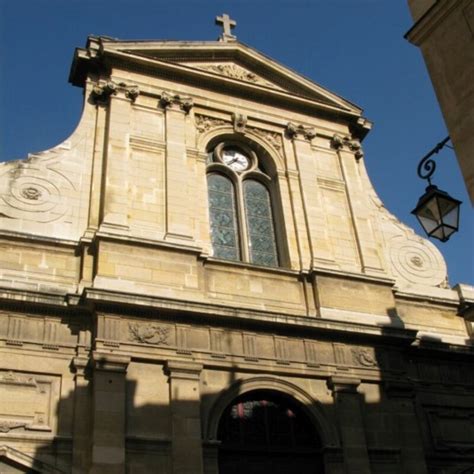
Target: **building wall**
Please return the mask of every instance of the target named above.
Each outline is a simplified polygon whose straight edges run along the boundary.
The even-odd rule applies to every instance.
[[[219,448],[217,429],[223,409],[240,394],[263,389],[285,394],[302,404],[322,439],[325,473],[360,472],[456,472],[474,464],[471,327],[460,309],[472,303],[471,287],[449,289],[444,261],[436,249],[390,215],[376,195],[367,176],[355,123],[362,118],[355,108],[344,116],[343,103],[327,94],[337,112],[306,113],[277,101],[280,85],[262,101],[207,88],[202,83],[133,69],[121,63],[99,77],[95,68],[85,77],[85,109],[78,129],[65,144],[22,161],[2,164],[1,244],[0,383],[0,466],[23,471],[117,473],[216,473]],[[213,258],[210,238],[206,176],[208,147],[224,138],[251,145],[264,161],[274,184],[272,197],[281,267],[271,268]],[[240,55],[251,54],[244,46],[234,44]],[[94,57],[94,38],[88,56]]]
[[[474,202],[474,162],[473,158],[474,140],[473,133],[474,123],[474,5],[470,0],[430,1],[409,0],[408,3],[415,23],[406,36],[409,41],[420,48],[424,59],[449,132],[471,201]]]

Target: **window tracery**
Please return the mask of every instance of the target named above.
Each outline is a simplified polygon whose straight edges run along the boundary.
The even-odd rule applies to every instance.
[[[242,261],[274,268],[280,264],[275,230],[271,190],[273,182],[255,151],[245,145],[235,142],[220,142],[208,156],[208,196],[211,240],[214,257],[227,260]]]

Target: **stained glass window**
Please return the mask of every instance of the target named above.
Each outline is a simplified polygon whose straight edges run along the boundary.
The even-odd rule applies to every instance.
[[[245,212],[247,221],[250,261],[253,263],[268,266],[277,266],[278,262],[272,213],[270,198],[267,188],[262,184],[255,180],[246,180],[244,183],[244,194]]]
[[[215,257],[230,260],[240,260],[239,239],[237,229],[236,215],[235,196],[234,187],[230,179],[222,175],[213,173],[208,175],[208,185],[209,207],[211,234],[211,241]]]

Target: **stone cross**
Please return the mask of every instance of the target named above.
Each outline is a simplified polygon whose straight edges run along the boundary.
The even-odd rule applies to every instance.
[[[220,40],[225,42],[229,40],[233,40],[237,38],[231,33],[231,29],[235,27],[237,23],[229,17],[229,15],[224,13],[222,16],[217,16],[215,20],[215,25],[222,25],[223,29],[223,32],[220,37]]]

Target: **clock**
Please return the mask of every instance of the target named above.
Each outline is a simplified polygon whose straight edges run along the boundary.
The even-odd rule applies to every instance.
[[[241,172],[249,168],[250,164],[250,159],[245,155],[241,152],[235,149],[224,149],[222,152],[222,161],[228,166],[232,169],[237,172]]]

